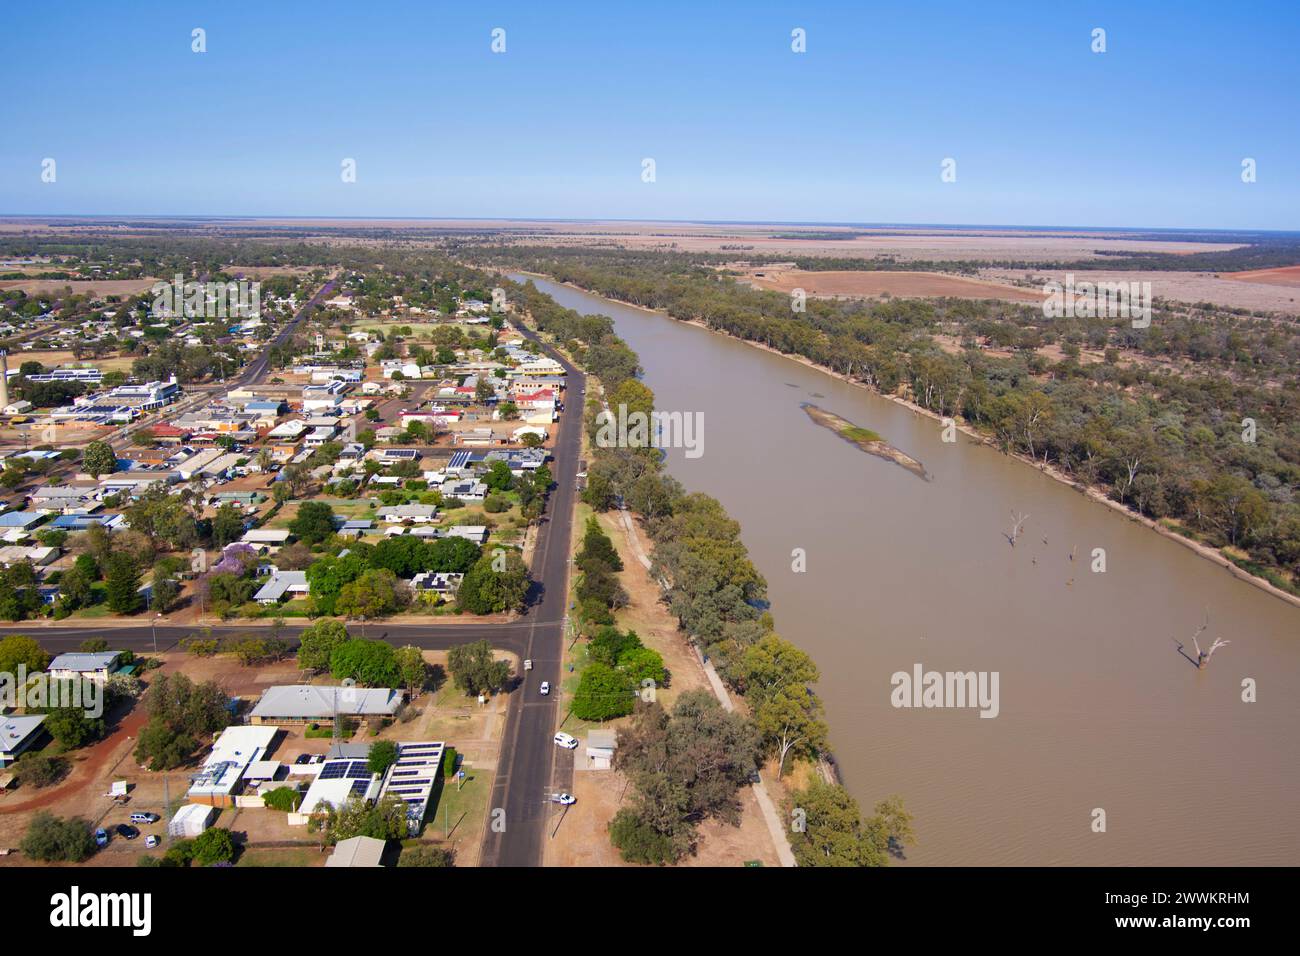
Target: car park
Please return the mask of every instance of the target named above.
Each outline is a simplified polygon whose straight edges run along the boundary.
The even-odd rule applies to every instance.
[[[554,740],[557,745],[564,749],[576,749],[578,745],[577,739],[567,733],[561,732],[557,732],[554,736]]]

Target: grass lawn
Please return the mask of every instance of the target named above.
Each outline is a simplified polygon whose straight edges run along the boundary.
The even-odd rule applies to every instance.
[[[477,854],[485,823],[487,806],[492,785],[492,773],[462,764],[467,775],[459,791],[454,779],[442,778],[440,791],[436,790],[431,800],[424,832],[425,836],[450,841],[457,849],[458,855]]]
[[[328,850],[324,853],[320,852],[317,846],[305,846],[303,847],[269,848],[252,847],[244,850],[236,863],[236,867],[305,867],[322,866],[330,854]]]

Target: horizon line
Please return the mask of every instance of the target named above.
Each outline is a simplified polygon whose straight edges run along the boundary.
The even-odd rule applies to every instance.
[[[831,227],[845,229],[917,229],[1112,232],[1142,232],[1300,235],[1300,231],[1251,227],[1209,227],[1066,225],[975,223],[879,222],[827,220],[798,220],[607,217],[421,216],[382,215],[342,215],[166,213],[14,213],[0,212],[0,220],[54,219],[100,220],[104,219],[206,221],[231,220],[249,222],[276,220],[310,222],[342,221],[360,223],[378,221],[419,222],[485,222],[561,224],[638,223],[672,225],[814,227]]]

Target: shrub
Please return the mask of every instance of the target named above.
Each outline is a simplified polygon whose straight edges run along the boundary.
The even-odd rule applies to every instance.
[[[454,747],[448,747],[444,749],[442,761],[444,777],[450,778],[454,775],[459,756]]]
[[[289,787],[279,787],[268,792],[263,795],[264,804],[269,808],[287,813],[295,810],[300,802],[300,794],[296,789]]]
[[[79,817],[63,819],[42,810],[33,818],[20,844],[21,851],[31,859],[46,862],[81,862],[90,856],[96,848],[89,822]]]

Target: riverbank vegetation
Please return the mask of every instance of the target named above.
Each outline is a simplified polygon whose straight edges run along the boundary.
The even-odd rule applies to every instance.
[[[1148,328],[1134,328],[1129,318],[1047,317],[1035,306],[958,299],[858,301],[808,299],[805,313],[793,313],[789,296],[745,287],[721,271],[679,254],[609,250],[513,247],[475,252],[497,264],[539,272],[630,304],[660,311],[801,358],[940,416],[963,420],[1001,449],[1055,470],[1144,516],[1211,547],[1296,594],[1300,566],[1300,415],[1300,324],[1294,318],[1251,316],[1217,308],[1156,302]],[[596,328],[599,317],[585,316],[586,326]]]
[[[664,470],[656,448],[600,446],[595,440],[600,402],[592,397],[584,420],[593,448],[583,500],[598,512],[624,506],[640,515],[653,544],[650,574],[664,585],[663,598],[681,627],[713,662],[733,693],[743,696],[747,713],[727,713],[707,691],[686,692],[667,710],[657,702],[635,702],[636,678],[662,666],[632,633],[623,634],[608,624],[595,630],[587,650],[589,660],[574,701],[574,712],[590,705],[597,720],[613,716],[597,705],[616,699],[623,714],[635,707],[633,725],[620,731],[615,766],[628,774],[636,794],[610,823],[610,839],[628,862],[671,864],[692,850],[698,824],[712,818],[735,823],[738,811],[737,793],[764,758],[774,758],[779,777],[797,760],[819,761],[829,743],[822,702],[810,687],[821,677],[811,657],[775,633],[764,579],[753,564],[740,537],[740,526],[715,498],[688,492]],[[637,356],[614,334],[612,320],[565,309],[529,284],[511,289],[545,317],[530,316],[594,374],[592,359],[612,377],[600,382],[607,402],[653,411],[653,392],[636,378]],[[595,522],[588,525],[576,562],[583,575],[577,586],[584,625],[602,618],[620,599],[614,570],[622,564],[607,537]],[[860,854],[862,865],[883,865],[888,856]],[[900,845],[910,832],[890,831]]]

